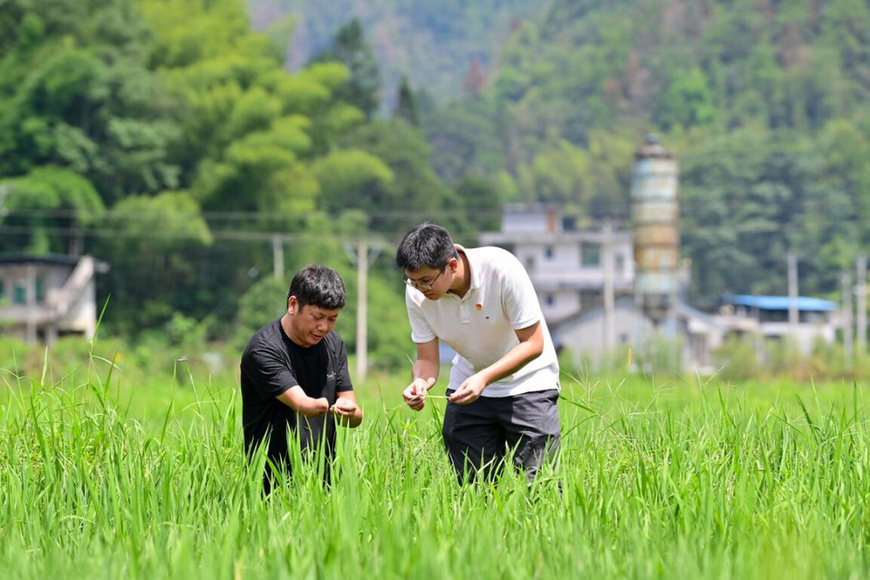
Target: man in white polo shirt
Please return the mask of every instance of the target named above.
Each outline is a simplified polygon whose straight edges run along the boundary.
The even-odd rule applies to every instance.
[[[560,426],[558,413],[559,373],[557,356],[531,280],[519,260],[508,251],[496,247],[464,248],[454,243],[447,229],[427,222],[407,232],[396,252],[396,265],[405,272],[407,308],[417,355],[412,371],[413,382],[403,391],[403,399],[413,411],[423,409],[427,391],[436,383],[440,368],[439,340],[456,350],[447,391],[449,397],[442,429],[445,447],[461,482],[472,480],[479,473],[489,478],[498,473],[506,457],[511,456],[515,465],[523,470],[530,482],[545,461],[557,459],[560,445]]]

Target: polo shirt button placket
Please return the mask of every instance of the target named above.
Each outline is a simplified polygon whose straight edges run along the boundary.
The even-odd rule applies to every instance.
[[[463,324],[471,324],[471,318],[468,304],[470,303],[466,300],[463,300],[460,304],[460,322]]]

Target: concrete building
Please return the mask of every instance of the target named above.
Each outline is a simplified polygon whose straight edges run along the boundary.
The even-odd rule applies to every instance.
[[[602,300],[589,304],[574,315],[551,325],[551,333],[557,343],[568,350],[576,366],[588,366],[595,371],[603,367],[636,366],[641,356],[657,348],[665,348],[666,343],[660,340],[656,345],[649,345],[660,335],[656,331],[655,321],[644,314],[637,306],[633,291],[615,297],[611,320],[616,343],[612,346],[606,344],[606,313]],[[673,345],[679,348],[679,352],[673,352],[674,361],[687,373],[708,374],[715,370],[713,352],[727,337],[728,329],[720,319],[681,303],[677,303]]]
[[[95,285],[95,274],[99,271],[106,271],[107,266],[90,256],[75,257],[56,255],[38,257],[19,255],[0,256],[0,327],[4,333],[16,335],[31,343],[41,340],[51,345],[59,336],[74,334],[90,338],[95,334],[97,321],[97,311]]]
[[[727,297],[722,311],[708,314],[687,305],[684,299],[689,283],[689,268],[679,259],[679,162],[652,134],[635,151],[632,175],[630,229],[612,227],[606,223],[580,230],[555,204],[509,205],[504,208],[501,231],[480,234],[480,244],[507,248],[523,262],[535,286],[556,347],[567,348],[579,360],[598,367],[634,348],[641,359],[651,360],[658,345],[668,345],[669,365],[677,364],[687,371],[705,373],[714,371],[713,353],[729,336],[751,334],[761,346],[765,340],[791,336],[802,351],[809,352],[817,339],[832,343],[842,323],[837,316],[837,303],[810,298],[735,295]],[[789,306],[798,319],[788,320]],[[672,349],[681,344],[679,356]]]
[[[818,340],[830,345],[835,342],[837,330],[842,327],[843,322],[840,318],[840,310],[838,302],[809,297],[795,297],[794,304],[798,316],[794,324],[789,323],[789,310],[791,302],[790,296],[751,295],[728,294],[723,297],[723,304],[716,318],[731,331],[737,334],[750,334],[766,339],[780,340],[787,338],[793,341],[801,352],[809,354]]]
[[[578,229],[572,220],[563,215],[561,206],[545,204],[509,204],[504,207],[501,231],[480,233],[479,244],[499,246],[512,252],[525,266],[538,292],[544,316],[548,321],[556,322],[576,314],[586,303],[600,300],[608,277],[612,282],[615,293],[632,290],[635,276],[631,233],[627,231],[603,226],[586,229]],[[608,262],[612,267],[612,275],[607,270]]]
[[[678,293],[672,317],[655,317],[639,306],[635,286],[634,240],[631,232],[619,229],[608,234],[604,226],[581,230],[565,217],[558,206],[536,204],[532,205],[508,205],[504,209],[501,231],[481,233],[480,244],[501,246],[514,253],[525,265],[537,290],[545,318],[557,347],[568,349],[577,363],[589,364],[593,369],[628,360],[628,348],[632,348],[635,362],[652,343],[670,340],[679,345],[678,362],[685,372],[703,374],[715,372],[714,351],[732,336],[753,336],[763,339],[776,339],[792,334],[802,352],[809,352],[817,339],[832,344],[841,325],[838,303],[807,297],[797,297],[798,323],[792,328],[788,322],[789,297],[733,295],[724,296],[721,309],[715,312],[704,312],[689,305],[679,297],[689,282],[688,268],[679,268],[677,274]],[[608,278],[612,284],[612,304],[608,305],[607,295]],[[607,255],[613,261],[608,268]]]

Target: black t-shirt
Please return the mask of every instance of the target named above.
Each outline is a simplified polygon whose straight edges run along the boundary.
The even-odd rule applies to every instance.
[[[278,319],[255,332],[242,356],[240,370],[245,448],[249,454],[268,436],[268,457],[277,463],[287,463],[288,453],[287,431],[298,436],[303,450],[315,447],[322,441],[326,444],[326,452],[331,454],[334,449],[336,436],[334,418],[330,415],[312,418],[303,417],[275,397],[297,385],[309,396],[315,398],[325,397],[331,406],[336,400],[336,393],[353,390],[347,367],[347,357],[344,342],[336,332],[330,332],[319,344],[309,347],[301,347],[287,337]]]

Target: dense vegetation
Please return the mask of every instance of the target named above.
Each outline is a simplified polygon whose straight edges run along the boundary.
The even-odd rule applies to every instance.
[[[411,413],[399,399],[403,375],[357,387],[367,419],[359,429],[340,432],[336,483],[327,493],[314,469],[299,469],[296,478],[266,501],[260,499],[262,456],[252,471],[244,466],[238,392],[234,373],[207,375],[180,362],[173,381],[165,368],[137,367],[128,359],[109,365],[118,352],[98,341],[88,361],[54,347],[48,358],[67,356],[67,365],[50,362],[29,375],[3,373],[0,412],[0,566],[9,577],[252,578],[342,577],[415,578],[473,577],[480,578],[858,578],[868,576],[869,433],[865,389],[848,385],[767,384],[606,378],[565,377],[560,410],[564,434],[560,492],[548,470],[532,488],[511,472],[495,487],[458,488],[439,441],[443,401],[431,400],[425,412]]]
[[[366,39],[354,22],[337,35],[331,51],[292,75],[284,69],[283,49],[268,36],[251,32],[246,9],[239,1],[140,0],[134,1],[8,0],[0,13],[0,188],[3,212],[0,252],[91,253],[110,264],[111,271],[101,278],[101,300],[111,297],[103,330],[142,338],[156,333],[176,343],[200,336],[244,341],[252,330],[281,311],[287,280],[274,281],[273,272],[288,274],[309,261],[327,262],[342,271],[352,296],[356,295],[354,267],[345,254],[360,237],[371,237],[387,255],[396,235],[427,217],[438,216],[461,235],[468,230],[464,205],[428,165],[429,150],[421,131],[403,117],[371,119],[379,84],[366,81],[378,71]],[[369,311],[378,312],[384,326],[372,339],[372,359],[394,365],[407,362],[400,343],[407,344],[400,279],[388,257],[373,262]],[[354,300],[340,326],[353,349]]]
[[[627,217],[631,153],[646,132],[657,132],[681,160],[682,254],[693,261],[693,299],[707,299],[725,291],[785,294],[787,253],[799,255],[803,294],[836,293],[840,271],[853,267],[855,256],[867,250],[870,203],[870,172],[863,161],[870,152],[870,4],[861,0],[769,1],[744,0],[691,2],[676,0],[638,0],[610,2],[556,0],[544,19],[527,21],[514,32],[479,94],[449,103],[424,120],[436,168],[449,182],[473,172],[491,177],[509,199],[562,202],[586,218]]]
[[[292,37],[287,55],[288,64],[294,68],[304,64],[312,56],[329,47],[336,30],[345,24],[351,16],[359,19],[368,32],[383,74],[384,86],[383,96],[386,108],[395,102],[394,90],[406,74],[413,84],[438,102],[461,94],[480,71],[490,67],[497,59],[500,48],[511,29],[527,18],[537,19],[553,0],[370,0],[362,2],[354,0],[334,0],[327,2],[312,0],[249,0],[254,27],[279,35],[292,29]]]
[[[89,0],[4,0],[0,13],[0,252],[91,252],[112,266],[101,279],[100,299],[111,297],[104,330],[143,337],[155,332],[180,342],[190,335],[239,340],[275,313],[265,306],[286,282],[273,277],[316,259],[338,267],[354,295],[356,276],[348,256],[359,236],[378,238],[382,255],[372,265],[370,300],[382,323],[371,329],[373,360],[392,366],[406,363],[407,339],[397,274],[389,260],[390,247],[405,228],[429,217],[447,224],[467,243],[477,230],[496,228],[500,203],[511,201],[559,202],[586,224],[601,218],[627,220],[632,152],[648,132],[657,132],[681,161],[681,251],[692,263],[691,300],[697,304],[726,292],[786,293],[786,254],[799,256],[801,294],[837,296],[841,270],[850,269],[870,240],[870,167],[870,2],[859,0],[684,0],[424,2],[333,2],[314,10],[306,2],[252,2],[260,32],[255,32],[242,0]],[[443,89],[442,73],[402,59],[383,59],[385,45],[421,55],[448,55],[443,67],[463,88]],[[354,301],[339,326],[353,348]],[[480,56],[473,67],[458,54]]]
[[[498,201],[550,201],[563,204],[587,222],[604,217],[628,220],[631,153],[647,133],[656,132],[680,158],[682,171],[682,250],[693,266],[692,300],[702,303],[726,291],[785,294],[787,253],[799,256],[801,293],[837,296],[840,273],[853,267],[855,258],[867,252],[870,205],[870,172],[862,161],[870,152],[870,3],[859,0],[707,0],[700,2],[677,0],[570,1],[453,3],[436,16],[424,0],[390,3],[373,1],[365,3],[337,2],[348,13],[357,15],[380,40],[379,51],[388,79],[409,74],[422,104],[435,94],[438,106],[420,106],[435,172],[450,185],[474,179],[496,189]],[[448,84],[430,68],[391,55],[427,53],[432,36],[439,38],[443,54],[454,55],[456,46],[473,56],[462,34],[475,28],[484,12],[492,33],[504,35],[499,49],[475,63],[452,60]],[[282,14],[297,17],[297,48],[314,51],[341,22],[334,12],[308,9],[307,3],[254,0],[251,5],[263,23]],[[407,15],[411,4],[416,10],[414,20]]]

